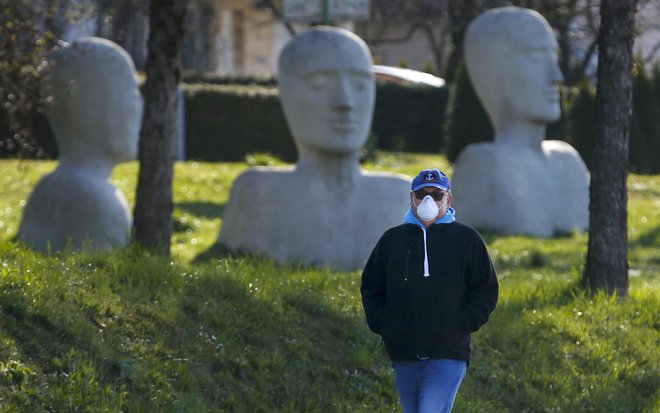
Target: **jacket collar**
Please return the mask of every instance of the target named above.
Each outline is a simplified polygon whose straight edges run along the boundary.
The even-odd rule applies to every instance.
[[[410,207],[404,216],[404,219],[403,223],[408,224],[413,224],[420,227],[426,231],[426,226],[417,218],[412,209],[412,207]],[[434,223],[433,225],[440,224],[447,224],[451,223],[455,221],[455,209],[450,207],[447,211],[444,216]]]

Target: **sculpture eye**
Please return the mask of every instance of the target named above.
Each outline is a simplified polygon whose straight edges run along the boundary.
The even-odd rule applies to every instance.
[[[322,74],[314,74],[306,77],[306,82],[309,87],[313,89],[319,90],[323,88],[324,87],[326,83],[326,79],[324,75]]]
[[[359,79],[356,79],[352,82],[355,89],[358,90],[365,90],[367,86],[367,82],[365,80],[361,79],[357,78]]]
[[[360,73],[353,73],[351,83],[354,88],[361,91],[366,90],[370,84],[374,80],[371,76]]]

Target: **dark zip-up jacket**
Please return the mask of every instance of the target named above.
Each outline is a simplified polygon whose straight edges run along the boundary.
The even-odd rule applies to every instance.
[[[374,249],[362,274],[361,292],[363,305],[368,325],[373,332],[380,334],[391,360],[395,361],[431,358],[446,358],[469,361],[471,356],[471,333],[477,331],[488,319],[491,312],[495,309],[498,297],[498,283],[495,271],[485,245],[478,233],[468,226],[455,222],[448,224],[434,224],[427,229],[427,244],[430,276],[424,277],[424,252],[423,229],[413,224],[403,224],[390,229],[381,237]]]

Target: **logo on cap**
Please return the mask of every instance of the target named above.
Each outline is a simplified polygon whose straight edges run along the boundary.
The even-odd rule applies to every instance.
[[[435,180],[435,176],[432,172],[428,172],[428,173],[424,175],[424,180],[429,182]]]

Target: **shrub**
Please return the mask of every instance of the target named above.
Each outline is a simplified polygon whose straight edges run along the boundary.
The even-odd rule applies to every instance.
[[[658,116],[660,109],[654,90],[654,82],[658,81],[658,71],[654,72],[655,79],[651,78],[644,68],[642,64],[638,63],[637,73],[633,79],[633,107],[630,127],[629,150],[629,170],[634,173],[647,174],[660,173],[660,159],[655,154],[660,153],[660,120]],[[568,110],[568,129],[569,141],[581,155],[589,169],[593,164],[593,154],[595,143],[595,116],[596,94],[595,88],[586,80],[577,85],[577,91],[569,101]]]
[[[270,76],[252,76],[232,75],[209,72],[201,72],[199,71],[191,70],[189,71],[184,71],[182,77],[182,82],[191,84],[198,83],[205,83],[225,85],[256,85],[268,87],[277,87],[277,78]]]
[[[46,117],[38,108],[34,107],[10,114],[0,108],[0,158],[6,158],[15,157],[32,159],[55,158],[58,156],[58,152],[53,133]]]
[[[562,86],[560,88],[560,106],[561,110],[560,117],[558,120],[547,125],[545,137],[546,140],[557,140],[570,141],[570,135],[568,123],[569,123],[570,101],[570,93],[569,88]]]
[[[645,174],[660,173],[660,138],[660,107],[656,98],[654,88],[654,81],[649,75],[642,62],[638,60],[636,64],[637,71],[633,79],[633,106],[629,148],[629,168],[632,172]]]
[[[455,162],[462,150],[470,144],[482,142],[490,142],[494,140],[494,131],[488,116],[473,88],[464,64],[461,64],[457,71],[455,82],[450,91],[445,127],[446,147],[446,156],[451,162]],[[593,148],[593,92],[586,89],[586,83],[572,99],[566,88],[561,88],[561,116],[559,120],[548,125],[546,132],[546,139],[554,139],[567,141],[574,145],[588,166]]]
[[[251,82],[244,77],[241,84],[228,84],[238,78],[206,76],[202,77],[215,83],[184,84],[186,121],[186,158],[207,161],[243,161],[246,155],[252,153],[266,153],[287,162],[296,161],[296,150],[279,99],[277,90],[271,81]],[[442,130],[447,94],[447,88],[438,88],[406,86],[389,83],[378,86],[372,133],[365,148],[367,156],[376,149],[416,152],[440,152],[443,143]],[[57,158],[57,148],[49,125],[43,113],[33,112],[31,120],[36,139],[49,157]],[[0,157],[13,156],[14,152],[0,148]],[[6,136],[5,123],[0,118],[0,133]]]
[[[446,144],[446,155],[450,162],[454,162],[465,147],[473,143],[494,141],[494,131],[489,118],[477,96],[470,81],[465,65],[461,64],[456,72],[454,84],[451,88],[447,111],[445,128]]]
[[[445,108],[447,100],[447,87],[440,88],[417,86],[406,86],[393,83],[378,84],[376,102],[372,127],[378,149],[393,151],[422,152],[438,152],[444,147],[443,128]]]
[[[243,161],[246,154],[256,152],[269,154],[286,161],[293,162],[296,158],[296,149],[282,110],[276,88],[252,85],[248,86],[200,84],[189,84],[185,86],[186,98],[186,158],[207,161]]]
[[[568,106],[568,129],[569,141],[579,153],[588,168],[591,169],[593,162],[593,154],[595,142],[595,132],[594,128],[595,122],[595,88],[586,80],[578,84],[577,89]]]
[[[188,158],[210,161],[241,161],[249,153],[266,153],[291,163],[296,160],[296,150],[283,113],[276,88],[254,84],[248,85],[195,84],[186,85],[186,154]],[[440,152],[443,143],[442,130],[447,94],[447,88],[418,87],[386,83],[377,85],[377,93],[371,137],[365,146],[366,157],[376,149],[415,152]]]

